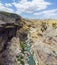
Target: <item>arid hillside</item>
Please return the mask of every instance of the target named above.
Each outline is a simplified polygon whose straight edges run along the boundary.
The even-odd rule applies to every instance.
[[[25,19],[18,15],[13,13],[4,12],[0,12],[0,65],[57,65],[57,20],[55,19],[51,19],[39,20],[29,19]]]
[[[31,22],[29,34],[30,42],[31,48],[31,52],[35,61],[35,65],[57,65],[57,20],[53,19],[48,19],[44,20],[30,20]]]

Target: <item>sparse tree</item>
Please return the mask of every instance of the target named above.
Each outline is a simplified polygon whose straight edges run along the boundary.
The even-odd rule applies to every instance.
[[[46,22],[42,22],[41,25],[41,30],[42,32],[46,30],[47,28]]]

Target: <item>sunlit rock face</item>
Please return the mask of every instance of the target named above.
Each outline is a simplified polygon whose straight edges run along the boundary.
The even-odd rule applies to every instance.
[[[24,54],[23,55],[24,51],[21,54],[22,46],[21,48],[21,43],[23,44],[27,44],[26,43],[27,39],[28,41],[27,43],[30,43],[27,45],[31,47],[29,47],[31,53],[33,57],[34,62],[35,60],[35,65],[57,65],[57,20],[27,20],[23,19],[23,21],[21,17],[15,14],[11,15],[13,14],[8,14],[7,12],[6,15],[4,11],[4,14],[2,11],[0,14],[0,65],[20,65],[20,61],[17,61],[17,56],[19,60],[19,56],[21,59],[21,56],[25,57],[22,59],[23,63],[26,63],[26,61],[28,58],[27,56],[28,55]],[[24,61],[24,58],[25,58],[27,57],[27,59]],[[26,53],[26,45],[25,47],[25,51]],[[29,52],[28,54],[30,55]]]
[[[32,27],[32,26],[30,27],[29,36],[31,41],[30,45],[31,44],[31,52],[32,52],[36,65],[57,65],[57,29],[55,25],[54,27],[52,26],[53,24],[55,22],[55,24],[57,25],[56,23],[57,23],[57,21],[54,20],[54,22],[52,22],[53,20],[50,21],[48,20],[48,21],[46,20],[45,23],[48,23],[48,24],[46,24],[42,27],[43,24],[41,22],[38,21],[38,23],[40,23],[40,24],[37,24],[37,22],[36,23],[34,22],[35,24],[34,25],[35,25],[35,27]],[[47,26],[47,29],[44,30],[44,27]],[[39,25],[36,27],[36,25]],[[42,22],[44,22],[43,20]],[[43,29],[43,32],[42,29]],[[36,24],[36,25],[35,24]],[[42,24],[42,25],[41,24]]]

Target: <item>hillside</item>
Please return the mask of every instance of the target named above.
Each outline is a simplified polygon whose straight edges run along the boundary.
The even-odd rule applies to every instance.
[[[31,22],[30,31],[29,32],[29,36],[31,48],[31,52],[35,61],[35,65],[56,65],[57,63],[57,20],[53,19],[48,19],[44,20],[30,20]]]
[[[4,12],[0,12],[0,65],[19,65],[17,61],[15,60],[17,59],[16,56],[18,56],[20,53],[20,42],[24,41],[22,42],[24,42],[27,37],[26,28],[24,30],[23,26],[24,24],[22,20],[23,18],[20,16],[16,14],[12,13]],[[23,38],[24,38],[24,39],[23,40]]]
[[[25,19],[23,18],[19,15],[13,13],[3,12],[1,10],[0,15],[0,65],[57,65],[57,20],[55,19],[49,19],[41,20],[29,19]]]

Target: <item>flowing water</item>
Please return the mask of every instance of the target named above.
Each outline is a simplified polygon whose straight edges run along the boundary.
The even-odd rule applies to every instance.
[[[28,51],[30,55],[29,58],[28,64],[31,65],[35,65],[35,60],[34,62],[33,56],[30,51],[31,47],[30,46],[30,37],[28,33],[28,38],[26,42],[27,51]]]

